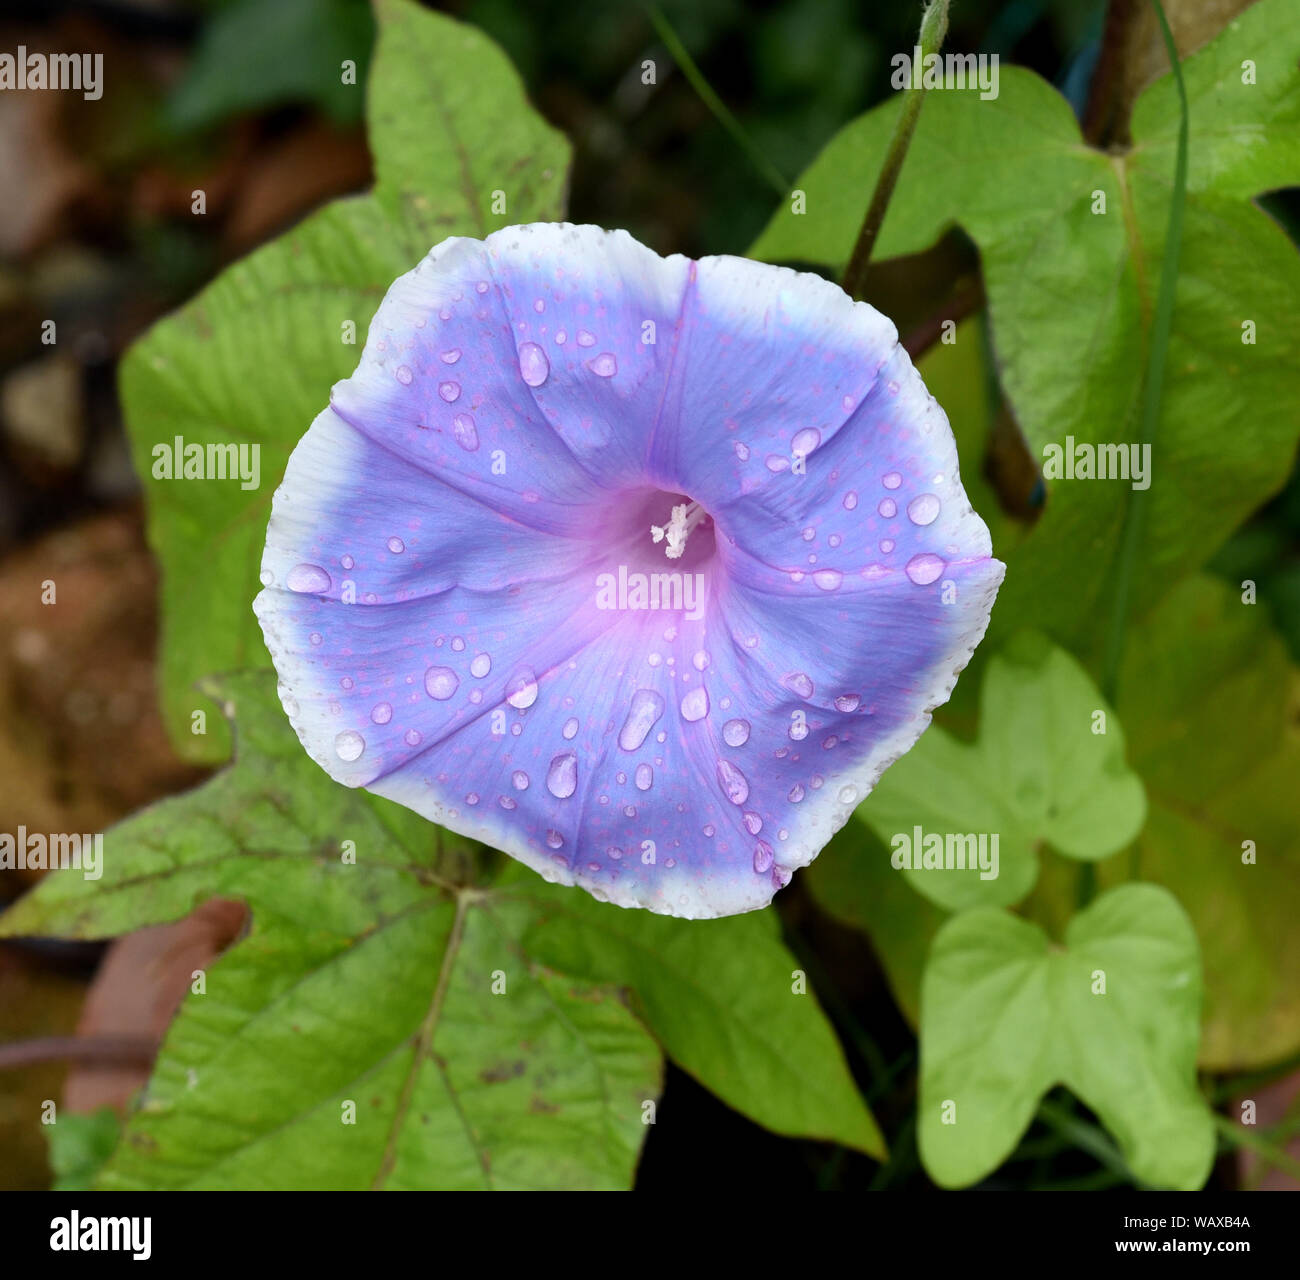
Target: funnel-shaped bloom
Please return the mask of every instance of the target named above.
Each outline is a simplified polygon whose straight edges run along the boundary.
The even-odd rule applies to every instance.
[[[391,287],[376,316],[357,372],[341,383],[292,455],[270,519],[256,610],[281,680],[282,700],[307,751],[335,779],[389,797],[437,822],[506,851],[546,876],[617,903],[696,918],[759,908],[822,848],[887,766],[917,740],[982,636],[1003,570],[961,487],[952,432],[883,316],[820,278],[731,257],[663,259],[622,232],[550,224],[510,227],[483,240],[449,238]]]

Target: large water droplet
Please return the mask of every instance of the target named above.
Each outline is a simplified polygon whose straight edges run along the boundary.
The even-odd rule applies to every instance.
[[[815,428],[804,428],[796,433],[792,442],[792,453],[797,456],[805,456],[812,452],[821,443],[821,435],[819,430]]]
[[[456,441],[464,450],[472,452],[477,450],[479,446],[479,438],[477,433],[475,421],[472,415],[462,412],[454,417],[452,426],[453,436]]]
[[[771,869],[774,859],[773,851],[766,842],[760,841],[756,843],[753,859],[753,866],[756,873],[765,874]]]
[[[286,577],[286,584],[291,591],[302,593],[320,593],[330,590],[331,578],[324,568],[313,564],[303,563],[292,567]]]
[[[814,572],[813,579],[817,586],[823,590],[830,591],[838,589],[842,582],[843,578],[842,572],[836,569],[823,569]]]
[[[549,765],[546,780],[547,787],[553,796],[562,799],[572,796],[577,788],[577,756],[571,753],[554,756]]]
[[[461,394],[461,388],[460,384],[454,381],[447,381],[439,384],[439,395],[446,403],[453,403],[458,400]]]
[[[756,835],[760,833],[763,827],[763,822],[761,816],[754,812],[750,811],[745,811],[742,816],[742,820],[748,832],[752,835]]]
[[[636,768],[634,775],[635,786],[642,791],[648,791],[653,787],[654,773],[652,767],[646,763],[640,763]]]
[[[727,797],[733,804],[740,805],[747,800],[749,793],[749,785],[746,776],[736,765],[724,759],[719,759],[717,766],[717,777]]]
[[[616,357],[611,353],[606,352],[598,355],[591,360],[587,362],[587,368],[593,373],[600,377],[607,378],[614,376],[617,372],[618,367]]]
[[[938,497],[930,493],[923,493],[912,499],[908,506],[907,511],[910,521],[920,526],[926,526],[932,523],[939,514],[941,505]]]
[[[814,685],[809,676],[804,673],[792,673],[783,678],[783,683],[802,698],[807,699],[812,698],[814,691]]]
[[[910,580],[917,585],[927,585],[939,578],[945,567],[945,562],[937,555],[930,553],[921,553],[911,558],[905,567],[905,571]]]
[[[532,387],[538,387],[545,383],[549,375],[550,367],[549,360],[545,352],[537,343],[526,342],[520,345],[518,356],[520,372],[525,383]]]
[[[489,654],[485,653],[480,653],[470,662],[470,670],[472,675],[476,678],[483,678],[491,671],[491,658]]]
[[[529,708],[536,702],[538,695],[538,688],[535,674],[531,668],[523,667],[508,680],[506,687],[506,698],[510,705],[521,710]]]
[[[459,685],[459,677],[452,669],[441,666],[432,666],[425,671],[424,682],[426,691],[430,697],[440,701],[448,700],[454,695]]]
[[[739,747],[745,745],[750,736],[751,726],[748,721],[741,719],[733,719],[726,722],[723,727],[723,739],[730,747]]]
[[[695,722],[704,718],[709,713],[709,701],[706,689],[701,686],[690,690],[681,698],[680,708],[683,718],[690,722]]]
[[[891,498],[884,498],[878,505],[878,513],[885,518],[890,519],[896,516],[897,512],[897,503]]]
[[[900,473],[896,472],[891,472],[885,474],[882,478],[882,483],[886,489],[893,490],[899,488],[902,482],[902,477]]]
[[[849,713],[856,711],[860,704],[861,700],[859,695],[855,694],[843,694],[835,697],[834,702],[835,707],[842,712]]]
[[[349,730],[337,734],[335,741],[335,750],[340,759],[346,762],[356,761],[363,753],[365,749],[365,743],[363,737],[355,731]]]
[[[619,734],[619,746],[626,751],[637,750],[645,740],[650,731],[663,714],[665,707],[664,699],[655,690],[639,689],[632,696],[626,718]]]

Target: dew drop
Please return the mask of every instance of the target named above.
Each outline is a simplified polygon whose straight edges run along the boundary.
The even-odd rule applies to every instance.
[[[813,579],[817,586],[823,590],[830,591],[838,589],[842,582],[843,578],[842,572],[836,569],[824,569],[814,572]]]
[[[843,500],[844,509],[851,510],[855,509],[858,504],[858,496],[856,492],[850,491],[845,496]]]
[[[403,553],[405,549],[405,545],[402,539],[394,536],[389,538],[386,545],[390,553],[397,554]]]
[[[586,367],[593,373],[600,377],[607,378],[614,376],[617,372],[618,367],[616,357],[611,353],[606,352],[600,354],[588,362]]]
[[[286,584],[290,590],[299,593],[321,593],[329,590],[331,583],[330,575],[321,567],[313,564],[302,563],[295,566],[290,570],[286,578]]]
[[[807,699],[812,698],[814,691],[814,685],[811,679],[804,673],[794,673],[784,677],[783,683],[802,698]]]
[[[371,712],[371,720],[376,724],[382,725],[390,722],[392,717],[393,711],[391,704],[386,702],[382,702],[375,705]]]
[[[930,553],[921,553],[911,558],[904,569],[908,577],[916,585],[927,585],[939,578],[945,567],[945,562],[937,555]]]
[[[850,805],[857,803],[858,793],[856,788],[850,785],[846,785],[839,790],[838,797],[841,804]]]
[[[619,734],[619,746],[626,751],[634,751],[640,747],[665,710],[665,702],[661,695],[652,690],[640,689],[633,693],[626,718]]]
[[[549,360],[544,351],[537,343],[525,342],[520,346],[518,354],[520,373],[525,383],[531,387],[538,387],[546,383],[550,370]]]
[[[915,524],[921,526],[928,526],[938,517],[941,505],[938,497],[930,493],[923,493],[912,499],[907,508],[908,517]]]
[[[819,430],[815,428],[804,428],[795,434],[792,443],[792,453],[796,456],[805,456],[811,453],[821,443],[821,435]]]
[[[756,844],[753,859],[753,866],[756,873],[765,874],[771,869],[774,859],[773,851],[766,842],[760,841]]]
[[[891,472],[885,474],[882,478],[882,484],[886,489],[895,490],[900,487],[902,480],[901,474],[897,472]]]
[[[335,739],[335,750],[340,759],[346,762],[358,760],[365,750],[365,743],[363,737],[355,731],[349,730],[338,734]]]
[[[643,792],[652,789],[654,777],[653,768],[647,763],[641,763],[636,768],[634,775],[635,786]]]
[[[453,419],[452,430],[454,438],[460,447],[469,452],[477,451],[479,445],[479,439],[476,428],[475,420],[472,415],[466,413],[456,414]]]
[[[521,710],[529,708],[536,702],[538,695],[538,687],[536,677],[531,668],[523,667],[510,678],[506,686],[506,698],[510,705]]]
[[[557,798],[564,799],[573,795],[577,786],[577,756],[571,753],[556,755],[551,761],[547,771],[546,784],[549,791]]]
[[[779,473],[783,472],[789,469],[790,463],[789,459],[782,455],[772,454],[765,459],[765,465],[770,472]]]
[[[596,341],[595,336],[586,330],[580,329],[577,335],[578,346],[586,347],[590,347],[594,345]]]
[[[696,670],[703,671],[710,665],[710,655],[705,650],[699,650],[692,656],[692,662]]]
[[[263,586],[271,586],[275,581],[273,572],[268,569],[263,569],[259,575],[260,581]]]
[[[805,789],[801,783],[796,783],[791,789],[788,795],[788,799],[793,803],[797,803],[802,801],[806,794]]]
[[[741,719],[731,719],[724,724],[722,733],[724,741],[731,747],[739,747],[746,744],[750,736],[751,726],[748,721]]]
[[[491,671],[491,656],[486,653],[480,653],[470,662],[470,671],[473,676],[480,679],[486,676]]]
[[[724,759],[719,759],[717,766],[717,777],[724,792],[733,804],[742,805],[749,796],[749,785],[746,776],[736,765]]]
[[[346,570],[350,570],[354,568],[355,562],[354,558],[350,555],[344,555],[340,561],[341,566]]]
[[[422,736],[416,729],[409,729],[404,735],[404,741],[411,746],[416,746],[421,742]]]
[[[750,447],[743,442],[737,441],[733,443],[733,449],[738,459],[742,461],[747,461],[751,455]]]
[[[530,781],[526,772],[522,770],[515,770],[512,774],[512,784],[516,790],[521,792],[528,789]]]
[[[680,708],[683,718],[689,722],[695,722],[704,718],[709,713],[709,701],[707,692],[702,685],[688,691],[681,700]]]
[[[453,348],[441,353],[440,358],[443,363],[450,365],[454,364],[460,360],[462,354],[460,350]]]
[[[413,373],[409,367],[404,365],[396,367],[395,374],[397,380],[404,386],[410,385],[413,379]]]
[[[459,685],[459,678],[452,669],[441,666],[432,666],[425,671],[424,682],[427,694],[435,700],[446,701],[454,695]]]
[[[461,394],[461,387],[459,383],[452,381],[447,381],[439,384],[439,395],[446,403],[453,403],[458,400]]]
[[[891,498],[884,498],[878,505],[878,513],[883,517],[888,519],[896,516],[897,512],[897,503]]]
[[[764,823],[758,814],[751,811],[745,811],[742,816],[742,820],[746,828],[751,835],[756,835],[760,833]]]
[[[856,694],[843,694],[835,697],[834,702],[835,707],[840,711],[846,713],[850,713],[857,710],[861,701],[860,696]]]
[[[576,735],[580,726],[579,721],[575,718],[569,718],[565,723],[562,729],[562,736],[567,740],[572,740]]]
[[[555,850],[561,848],[563,844],[563,837],[556,831],[552,829],[547,831],[545,838],[547,846]]]

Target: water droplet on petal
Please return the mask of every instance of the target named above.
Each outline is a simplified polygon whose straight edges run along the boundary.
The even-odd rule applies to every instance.
[[[335,750],[340,759],[346,762],[356,761],[363,753],[365,749],[365,743],[363,737],[357,732],[349,730],[338,734],[335,739]]]
[[[717,765],[717,777],[728,799],[734,804],[739,805],[744,803],[749,794],[749,786],[747,778],[741,770],[731,762],[721,758]]]
[[[411,746],[416,746],[422,741],[422,735],[416,729],[410,729],[404,735],[404,741]]]
[[[394,554],[400,554],[404,552],[405,548],[404,542],[399,537],[390,537],[387,541],[387,547],[390,552]]]
[[[460,360],[462,354],[460,350],[454,348],[441,353],[440,358],[444,363],[449,365],[454,364]]]
[[[263,586],[271,586],[275,581],[273,572],[268,569],[263,569],[259,575],[260,581]]]
[[[690,722],[695,722],[704,718],[709,713],[709,701],[707,692],[703,687],[699,686],[688,691],[681,700],[680,708],[683,718]]]
[[[770,472],[776,473],[780,473],[789,469],[790,463],[789,459],[782,455],[772,454],[765,459],[765,465]]]
[[[299,593],[321,593],[329,590],[331,583],[330,575],[321,567],[313,564],[302,563],[295,566],[290,570],[286,578],[286,584],[290,590]]]
[[[479,438],[477,433],[475,421],[472,415],[462,412],[454,417],[452,427],[453,436],[457,443],[465,450],[471,452],[476,451],[479,446]]]
[[[736,441],[732,443],[734,451],[739,460],[746,461],[750,458],[751,454],[750,448],[743,442]]]
[[[470,662],[470,671],[473,676],[480,679],[486,676],[491,671],[491,657],[486,653],[480,653]]]
[[[525,342],[520,346],[518,354],[520,373],[525,383],[531,387],[538,387],[546,383],[550,370],[549,359],[544,351],[537,343]]]
[[[570,717],[565,723],[562,729],[562,736],[567,740],[572,740],[576,735],[580,726],[578,719]]]
[[[756,844],[753,859],[753,866],[756,873],[765,874],[771,869],[774,859],[773,851],[766,842],[760,841]]]
[[[546,776],[546,785],[551,794],[557,798],[564,799],[573,795],[577,786],[577,756],[571,753],[556,755],[551,761]]]
[[[552,829],[547,831],[545,839],[548,846],[553,849],[558,849],[562,847],[563,843],[563,837],[556,831]]]
[[[750,834],[755,835],[759,834],[762,830],[763,824],[762,818],[758,814],[751,811],[745,811],[742,816],[742,820],[746,828]]]
[[[856,711],[860,704],[861,700],[859,695],[855,694],[843,694],[835,697],[834,702],[835,707],[842,712],[849,713]]]
[[[858,496],[856,492],[850,491],[845,496],[843,500],[844,509],[851,510],[855,509],[858,504]]]
[[[788,794],[788,798],[791,802],[796,803],[801,802],[806,794],[805,789],[801,783],[796,783],[791,789]]]
[[[921,526],[927,526],[933,522],[939,514],[941,505],[938,497],[930,493],[924,493],[912,499],[908,506],[907,511],[910,520],[915,524]]]
[[[452,381],[447,381],[439,384],[439,395],[446,403],[453,403],[461,396],[461,387],[459,383]]]
[[[635,786],[642,791],[648,791],[653,787],[654,773],[652,767],[646,763],[641,763],[636,768],[634,776]]]
[[[878,505],[878,513],[883,517],[888,519],[896,516],[897,512],[897,504],[892,498],[884,498]]]
[[[601,377],[608,378],[616,375],[618,367],[616,357],[611,353],[602,353],[587,362],[587,368],[593,373]]]
[[[413,373],[409,367],[404,365],[396,367],[395,374],[397,380],[404,386],[410,385],[413,379]]]
[[[730,747],[739,747],[745,745],[750,736],[751,726],[748,721],[741,719],[733,719],[726,722],[723,727],[723,739]]]
[[[371,712],[371,719],[374,723],[382,725],[390,722],[392,717],[393,711],[391,704],[386,702],[382,702],[375,705]]]
[[[821,432],[815,428],[804,428],[795,434],[792,443],[792,453],[797,456],[805,456],[811,453],[821,443]]]
[[[908,577],[916,585],[927,585],[939,578],[945,567],[945,562],[938,556],[931,553],[921,553],[911,558],[904,569]]]
[[[577,335],[578,344],[583,347],[590,347],[594,345],[596,340],[595,336],[586,330],[580,329]]]
[[[515,770],[512,774],[512,784],[516,790],[523,792],[528,788],[530,781],[526,772],[522,770]]]
[[[432,666],[425,671],[424,682],[426,691],[430,697],[440,701],[446,701],[454,695],[459,685],[459,677],[452,669],[441,666]]]
[[[901,474],[897,472],[891,472],[885,474],[882,478],[882,483],[886,489],[894,490],[900,487],[902,480]]]
[[[848,805],[855,804],[858,798],[858,793],[856,788],[850,785],[846,785],[839,790],[838,797],[840,803]]]
[[[350,570],[354,568],[355,563],[354,558],[350,555],[344,555],[340,561],[341,566],[346,570]]]
[[[638,689],[632,696],[626,718],[619,734],[619,746],[626,751],[633,751],[639,748],[662,715],[665,708],[664,699],[654,690]]]
[[[506,698],[509,704],[521,710],[531,707],[537,701],[538,691],[536,676],[531,668],[522,667],[508,680],[506,687]]]
[[[807,699],[812,698],[814,691],[814,684],[806,673],[792,673],[783,678],[783,683],[802,698]]]
[[[710,656],[707,651],[699,650],[693,655],[692,662],[697,671],[703,671],[710,665]]]
[[[834,569],[823,569],[814,572],[813,579],[817,586],[823,590],[830,591],[838,589],[844,577],[841,571]]]

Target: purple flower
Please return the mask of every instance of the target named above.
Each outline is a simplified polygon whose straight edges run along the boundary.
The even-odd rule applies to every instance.
[[[623,905],[697,918],[757,909],[818,853],[889,764],[916,742],[982,636],[1003,570],[961,487],[953,436],[885,317],[820,278],[732,257],[663,259],[622,232],[541,223],[443,243],[391,287],[372,324],[361,362],[298,444],[273,505],[256,610],[279,675],[284,705],[307,751],[333,778],[395,800],[452,829],[503,849],[549,878]]]

